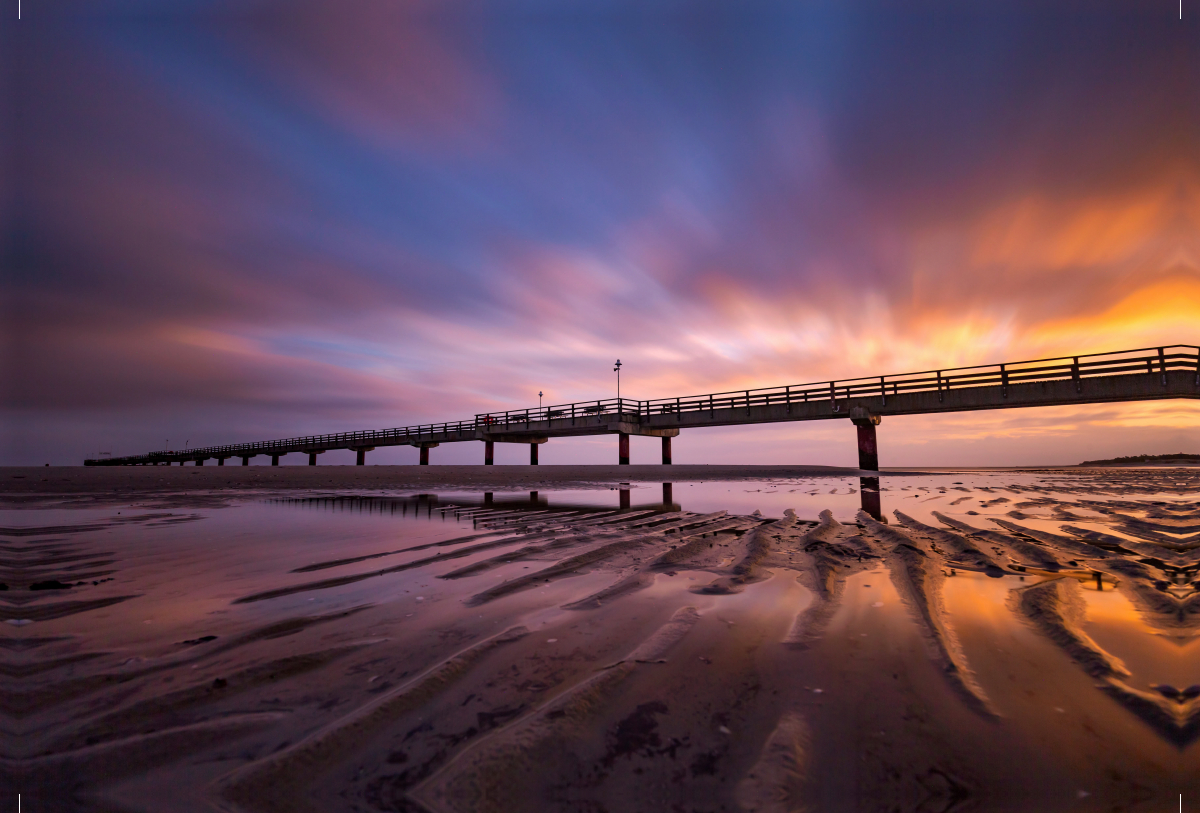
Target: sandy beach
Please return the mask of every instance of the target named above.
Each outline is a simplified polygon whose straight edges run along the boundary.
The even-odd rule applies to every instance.
[[[1200,511],[1195,469],[883,473],[880,516],[857,510],[861,484],[856,469],[673,466],[671,501],[661,499],[662,467],[370,467],[5,469],[0,545],[4,741],[0,781],[36,810],[419,811],[1093,811],[1157,809],[1200,794]],[[618,502],[621,483],[630,483],[635,497]]]

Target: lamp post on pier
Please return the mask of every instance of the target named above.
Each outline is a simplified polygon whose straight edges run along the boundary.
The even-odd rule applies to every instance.
[[[620,410],[620,370],[622,363],[619,359],[615,362],[614,371],[617,375],[617,389],[618,413]]]

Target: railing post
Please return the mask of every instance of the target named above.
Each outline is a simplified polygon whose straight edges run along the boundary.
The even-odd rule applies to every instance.
[[[881,401],[883,406],[886,406],[887,402],[885,377],[880,375]]]
[[[1161,383],[1163,387],[1167,387],[1167,378],[1164,347],[1160,347],[1158,350],[1158,354],[1160,366],[1161,378]]]
[[[1073,357],[1072,372],[1072,376],[1075,383],[1076,392],[1079,393],[1082,391],[1082,384],[1080,374],[1078,357]]]
[[[942,381],[942,374],[940,370],[937,373],[937,390],[939,399],[939,403],[944,401],[944,395]]]
[[[839,409],[836,400],[836,395],[835,382],[831,381],[829,387],[831,407],[832,411],[836,413]]]
[[[1002,397],[1007,399],[1008,393],[1008,375],[1005,364],[1001,364],[1000,367],[1002,383]]]
[[[785,388],[786,413],[789,414],[791,413],[790,390],[790,385]]]

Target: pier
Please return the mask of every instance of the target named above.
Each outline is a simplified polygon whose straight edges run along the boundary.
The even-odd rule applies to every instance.
[[[357,465],[365,465],[367,453],[384,446],[412,445],[420,449],[420,465],[429,465],[431,450],[448,443],[483,442],[483,465],[493,464],[495,443],[529,444],[531,465],[538,465],[538,446],[554,438],[616,434],[618,464],[629,464],[629,437],[635,435],[661,438],[663,465],[672,465],[672,441],[683,429],[818,420],[844,420],[855,426],[860,470],[879,471],[877,427],[888,416],[1200,397],[1200,346],[1177,345],[1106,353],[955,368],[649,400],[614,398],[477,414],[469,420],[264,441],[109,458],[84,460],[87,466],[195,464],[236,460],[246,466],[254,456],[267,455],[275,466],[287,454],[307,454],[309,465],[317,465],[317,455],[335,449],[355,450]]]

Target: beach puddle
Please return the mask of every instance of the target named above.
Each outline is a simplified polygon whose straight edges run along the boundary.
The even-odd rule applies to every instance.
[[[2,780],[50,811],[106,806],[174,810],[174,795],[241,810],[841,810],[986,811],[1147,809],[1200,794],[1200,479],[1194,470],[1096,471],[978,470],[861,478],[811,477],[684,483],[620,483],[533,492],[343,493],[231,497],[200,494],[101,507],[0,510],[0,665],[5,683]]]

